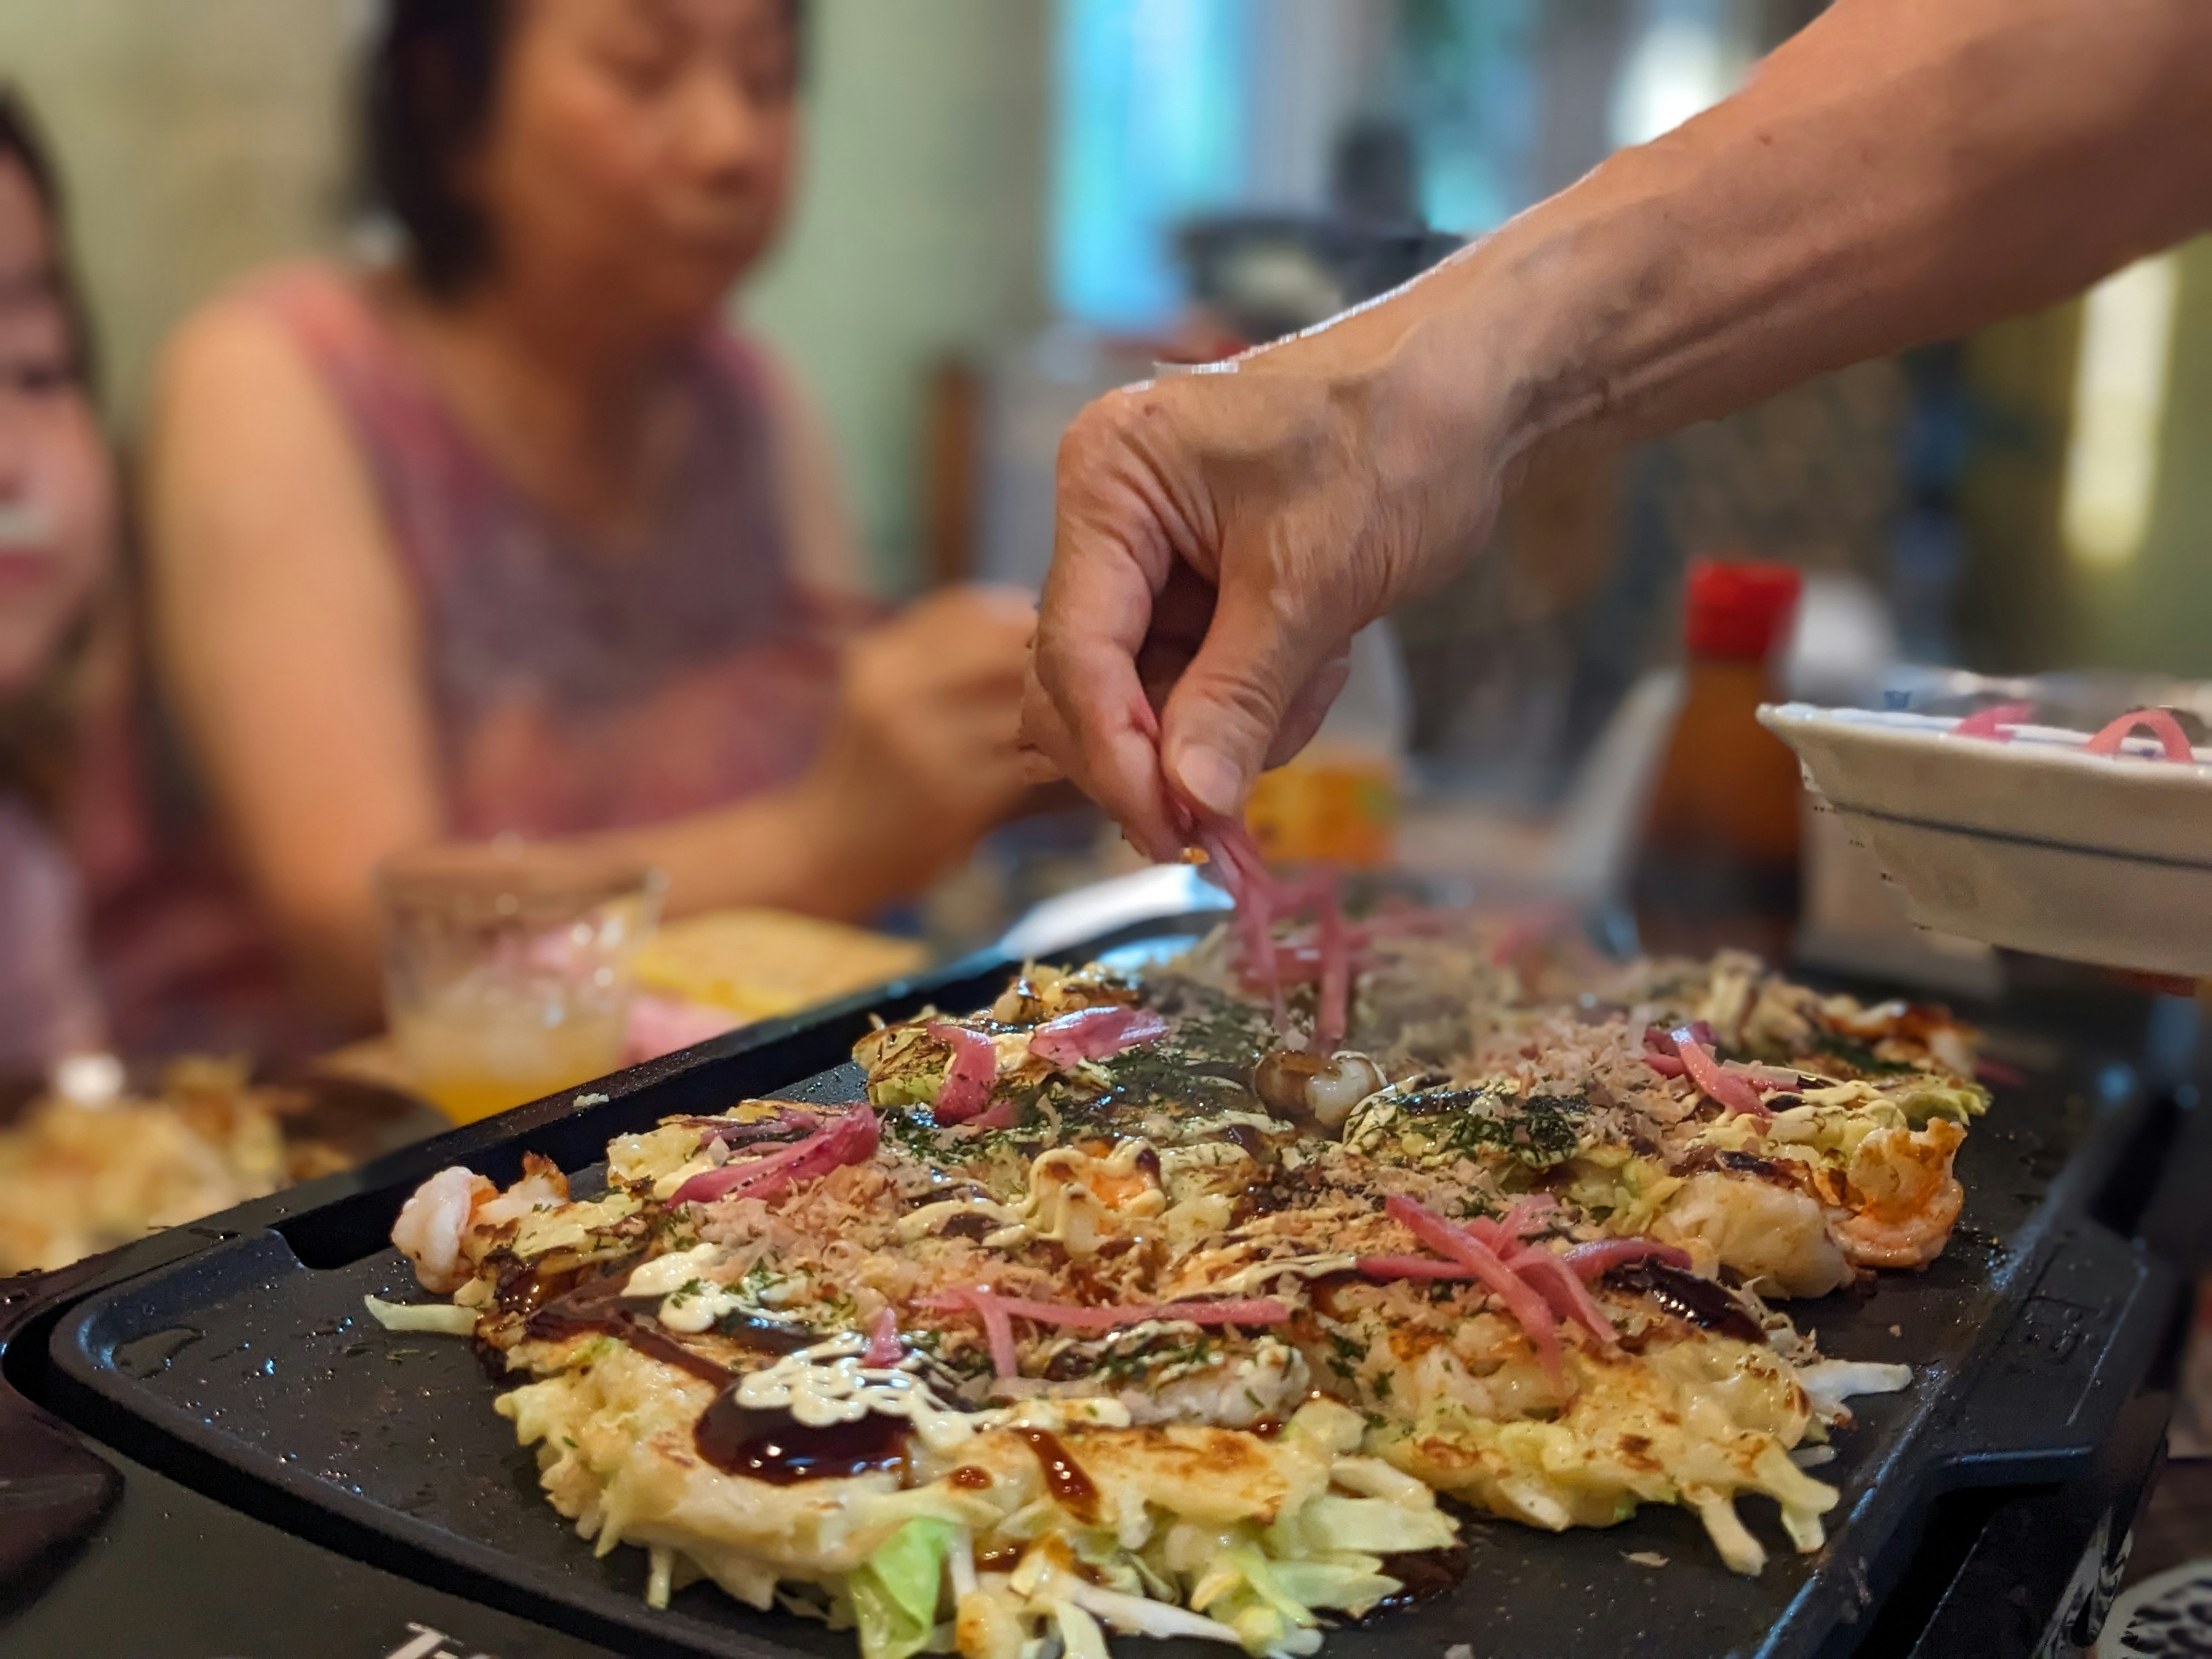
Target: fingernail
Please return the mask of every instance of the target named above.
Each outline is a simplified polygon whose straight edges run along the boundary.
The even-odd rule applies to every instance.
[[[1237,810],[1243,789],[1242,772],[1225,755],[1208,746],[1195,744],[1182,748],[1176,757],[1174,769],[1184,793],[1194,803],[1216,816],[1226,816]]]

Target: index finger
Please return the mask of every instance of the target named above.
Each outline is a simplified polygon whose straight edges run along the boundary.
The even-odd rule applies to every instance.
[[[1137,675],[1136,659],[1152,614],[1151,586],[1133,561],[1110,545],[1056,556],[1042,607],[1032,671],[1045,708],[1025,709],[1025,735],[1124,827],[1139,848],[1155,859],[1172,859],[1180,850],[1159,769],[1158,724]]]
[[[1136,846],[1156,859],[1173,858],[1182,845],[1159,766],[1158,724],[1139,675],[1138,658],[1154,622],[1155,599],[1174,562],[1155,483],[1148,489],[1145,463],[1126,435],[1138,407],[1128,392],[1092,404],[1064,440],[1059,468],[1054,556],[1041,603],[1031,672],[1052,718],[1030,720],[1028,736],[1123,826]]]

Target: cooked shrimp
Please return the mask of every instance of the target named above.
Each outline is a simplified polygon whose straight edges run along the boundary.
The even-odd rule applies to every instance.
[[[426,1289],[442,1293],[458,1290],[470,1277],[500,1229],[538,1208],[566,1202],[569,1194],[565,1176],[553,1163],[535,1154],[526,1154],[524,1175],[502,1194],[492,1182],[459,1165],[440,1171],[422,1185],[404,1206],[392,1233],[392,1242],[415,1265],[418,1279]]]
[[[570,1195],[565,1175],[550,1160],[533,1153],[525,1153],[523,1176],[495,1199],[478,1201],[471,1218],[471,1232],[488,1231],[538,1209],[567,1202]]]
[[[1890,1127],[1869,1133],[1854,1154],[1847,1176],[1854,1212],[1833,1228],[1845,1256],[1860,1266],[1896,1268],[1924,1267],[1940,1254],[1961,1210],[1964,1191],[1952,1173],[1953,1162],[1965,1133],[1948,1119],[1934,1119],[1921,1131]]]
[[[1765,1181],[1705,1172],[1691,1176],[1669,1202],[1651,1229],[1656,1237],[1690,1249],[1702,1272],[1724,1265],[1765,1292],[1798,1297],[1823,1295],[1851,1280],[1851,1267],[1832,1238],[1820,1205],[1805,1192]]]
[[[434,1175],[404,1203],[391,1234],[393,1243],[414,1263],[418,1281],[428,1290],[446,1294],[458,1289],[471,1275],[471,1264],[465,1265],[460,1257],[476,1205],[493,1199],[497,1190],[491,1182],[462,1167],[453,1165]]]

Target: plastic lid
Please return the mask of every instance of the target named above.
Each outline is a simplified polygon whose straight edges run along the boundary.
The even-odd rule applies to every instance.
[[[1688,571],[1685,612],[1685,641],[1693,655],[1739,660],[1765,660],[1788,634],[1796,610],[1801,586],[1800,574],[1794,567],[1761,561],[1700,558],[1692,560]]]

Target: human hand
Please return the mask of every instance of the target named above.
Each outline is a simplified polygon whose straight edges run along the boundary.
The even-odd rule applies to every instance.
[[[1285,761],[1310,739],[1346,678],[1351,635],[1401,600],[1437,584],[1479,545],[1494,516],[1504,459],[1503,403],[1457,386],[1444,398],[1433,355],[1419,351],[1419,311],[1389,315],[1403,297],[1316,334],[1243,358],[1234,368],[1160,380],[1108,395],[1081,412],[1059,454],[1056,542],[1024,707],[1024,738],[1115,817],[1140,851],[1169,859],[1189,841],[1194,812],[1235,813],[1259,771]]]
[[[934,592],[850,643],[842,665],[837,711],[822,752],[800,787],[833,843],[845,849],[855,884],[887,896],[912,893],[1018,806],[1028,783],[1018,741],[1021,688],[1036,611],[1025,595],[1010,589],[969,586]]]

